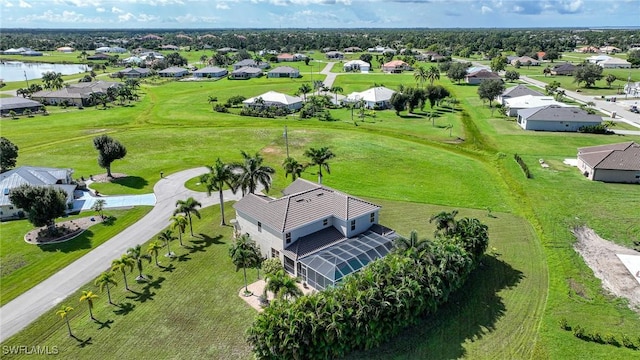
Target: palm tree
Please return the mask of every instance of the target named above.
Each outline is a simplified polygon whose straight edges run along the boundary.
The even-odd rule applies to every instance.
[[[206,56],[208,55],[204,54],[202,56],[201,54],[200,61],[201,63],[206,64],[207,62],[208,57]]]
[[[422,66],[419,66],[414,72],[414,78],[423,88],[424,86],[424,82],[428,80],[429,78],[427,70]]]
[[[248,192],[252,194],[257,190],[258,184],[261,184],[265,189],[268,192],[270,188],[273,174],[275,174],[275,170],[271,167],[261,165],[264,159],[257,151],[254,156],[242,151],[243,163],[234,163],[230,165],[232,171],[236,176],[235,188],[241,188],[243,196]]]
[[[97,212],[99,212],[98,213],[103,220],[104,218],[103,209],[106,204],[106,200],[102,199],[97,199],[91,209]]]
[[[294,182],[296,178],[300,177],[302,172],[306,169],[306,165],[299,163],[298,161],[291,157],[287,157],[284,161],[283,163],[283,167],[285,171],[285,177],[287,177],[290,173]]]
[[[309,158],[311,161],[310,165],[318,165],[318,183],[322,185],[322,179],[323,178],[322,171],[323,167],[329,175],[330,173],[330,167],[327,161],[335,157],[335,154],[327,147],[323,147],[318,149],[312,148],[305,151],[304,156]]]
[[[187,198],[189,199],[183,200],[179,200],[175,203],[177,208],[174,211],[174,215],[181,213],[185,214],[189,221],[190,230],[191,236],[194,236],[193,232],[192,223],[192,214],[196,216],[199,220],[201,218],[201,214],[199,212],[195,207],[202,207],[202,204],[196,200],[192,197]]]
[[[449,213],[445,211],[439,213],[430,217],[429,221],[430,223],[435,221],[436,226],[435,236],[449,236],[454,235],[456,231],[457,223],[455,217],[458,213],[457,209]]]
[[[215,103],[218,102],[218,98],[210,95],[208,97],[208,103],[211,104],[212,104],[212,110],[216,109],[215,108]]]
[[[125,287],[126,290],[129,291],[126,275],[127,268],[132,272],[135,262],[135,261],[126,254],[122,254],[121,258],[113,260],[111,267],[111,271],[120,271],[123,275]]]
[[[249,294],[246,271],[247,268],[253,268],[257,266],[261,259],[260,253],[254,241],[251,239],[249,234],[244,234],[236,239],[236,240],[229,249],[229,255],[231,258],[233,263],[236,267],[236,271],[243,268],[245,287],[245,294]]]
[[[344,91],[345,90],[341,87],[339,86],[332,86],[329,91],[334,93],[335,95],[335,103],[338,104],[338,99],[337,97],[338,93],[343,93]]]
[[[110,286],[117,286],[117,282],[113,279],[114,275],[112,272],[104,272],[95,280],[94,284],[99,287],[100,291],[104,292],[105,287],[108,295],[108,300],[109,304],[114,305],[115,305],[112,301],[110,293]]]
[[[93,304],[93,300],[99,297],[91,291],[83,291],[81,296],[78,302],[82,302],[86,301],[88,305],[90,314],[90,318],[95,321],[96,321],[92,313]]]
[[[267,283],[265,287],[265,293],[270,290],[274,295],[274,297],[282,299],[289,299],[297,297],[304,295],[298,286],[296,279],[289,276],[283,270],[279,270],[274,274],[269,274],[267,277]]]
[[[319,80],[314,80],[313,83],[313,88],[314,92],[319,92],[324,86],[324,85],[323,81]]]
[[[188,224],[188,220],[184,215],[178,214],[180,215],[175,215],[170,218],[171,222],[172,221],[171,225],[171,229],[173,230],[177,230],[179,235],[179,242],[181,247],[184,246],[182,242],[182,235],[185,231]]]
[[[427,239],[419,239],[417,233],[414,229],[410,234],[409,238],[399,236],[395,239],[393,244],[395,249],[400,252],[418,255],[428,248],[430,243]]]
[[[438,67],[431,65],[433,66],[430,66],[427,72],[427,77],[430,82],[430,85],[433,85],[433,82],[440,79],[440,71],[438,68]]]
[[[224,199],[223,190],[225,185],[232,189],[235,194],[235,189],[234,184],[235,180],[235,176],[232,170],[232,165],[223,163],[219,157],[213,166],[207,166],[209,173],[205,174],[201,177],[201,181],[205,186],[209,197],[213,191],[218,191],[221,211],[221,226],[226,226],[224,208]]]
[[[166,245],[167,249],[167,254],[164,255],[167,257],[173,257],[175,254],[171,252],[170,247],[170,243],[171,241],[176,239],[175,235],[174,237],[171,230],[167,229],[166,229],[158,235],[157,239],[164,241]],[[157,260],[157,255],[156,258]]]
[[[159,242],[155,241],[150,243],[149,243],[148,247],[147,252],[149,255],[153,255],[155,259],[155,264],[156,266],[160,266],[158,262],[158,254],[159,250],[163,247]]]
[[[148,262],[151,262],[151,256],[147,254],[142,254],[141,249],[141,245],[138,244],[134,247],[128,249],[127,254],[130,258],[134,260],[138,269],[139,273],[140,274],[136,277],[136,281],[146,280],[142,273],[143,269],[143,265],[142,264],[143,260],[148,260]]]
[[[62,306],[56,313],[58,316],[59,314],[61,318],[65,320],[68,328],[69,336],[73,337],[70,326],[68,316],[71,311],[73,311],[73,308],[69,306]]]
[[[311,86],[307,83],[303,83],[298,89],[297,93],[302,94],[303,96],[303,101],[306,102],[306,94],[312,91],[312,90]]]

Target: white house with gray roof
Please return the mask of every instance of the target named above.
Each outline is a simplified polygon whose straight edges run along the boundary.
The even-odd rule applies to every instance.
[[[545,96],[527,95],[522,96],[514,97],[503,99],[503,105],[505,108],[505,113],[509,116],[517,116],[519,111],[525,109],[529,109],[552,105],[561,107],[569,105],[556,101],[553,96]]]
[[[54,168],[23,166],[0,174],[0,210],[0,219],[6,219],[17,218],[22,210],[14,206],[11,202],[9,197],[11,190],[25,184],[36,186],[42,186],[58,188],[63,190],[67,195],[67,203],[73,203],[76,186],[73,182],[72,175],[74,170],[70,169]]]
[[[633,183],[640,184],[640,144],[630,141],[628,142],[579,148],[577,158],[578,167],[584,176],[590,180],[607,182],[624,183]]]
[[[507,99],[515,98],[528,95],[533,96],[544,96],[544,94],[521,84],[516,86],[506,89],[502,94],[498,96],[497,101],[504,105]]]
[[[591,114],[577,107],[563,107],[555,105],[550,105],[530,109],[518,110],[517,122],[519,126],[526,130],[576,132],[581,128],[585,126],[590,126],[597,125],[602,123],[602,117],[597,115]]]
[[[298,276],[315,288],[320,289],[334,285],[347,275],[358,270],[370,262],[385,255],[391,250],[395,232],[378,224],[380,206],[322,185],[299,178],[283,191],[283,197],[277,199],[250,193],[234,204],[236,219],[235,225],[237,233],[247,233],[259,246],[263,256],[270,258],[279,258],[283,263],[287,272]]]
[[[303,105],[303,101],[302,98],[281,93],[273,91],[269,91],[258,96],[247,99],[243,101],[244,107],[256,107],[260,108],[265,107],[274,106],[282,108],[286,108],[292,111],[295,111],[301,109]]]

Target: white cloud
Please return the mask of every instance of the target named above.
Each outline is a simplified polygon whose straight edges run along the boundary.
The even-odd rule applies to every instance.
[[[225,2],[221,2],[216,4],[216,9],[223,10],[228,10],[231,8]]]
[[[7,8],[15,6],[10,2],[11,1],[4,0],[0,0],[0,4]]]
[[[483,5],[481,8],[481,13],[483,14],[492,13],[493,11],[493,9],[487,6]]]
[[[130,12],[118,16],[118,20],[121,22],[128,22],[132,21],[141,22],[151,22],[159,20],[159,17],[154,15],[145,14],[141,14],[135,15]]]
[[[117,14],[121,14],[125,12],[123,10],[118,8],[114,6],[113,8],[112,6],[111,12]]]
[[[97,7],[99,8],[96,8],[96,12],[102,13],[106,11],[106,9],[101,7]]]
[[[19,3],[19,7],[22,8],[30,8],[33,6],[31,5],[25,1],[24,0],[20,0]]]
[[[23,23],[27,22],[28,23],[32,22],[35,23],[45,22],[56,23],[91,23],[95,24],[104,22],[100,17],[90,18],[86,17],[82,14],[72,11],[64,11],[61,13],[55,13],[50,10],[48,10],[41,14],[31,14],[17,19],[17,22]]]
[[[219,19],[215,17],[195,16],[191,14],[187,14],[187,15],[175,17],[175,20],[180,23],[208,23],[217,22]]]

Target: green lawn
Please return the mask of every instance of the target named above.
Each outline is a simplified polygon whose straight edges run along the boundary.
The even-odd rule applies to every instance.
[[[145,85],[141,90],[141,101],[128,107],[115,106],[107,110],[94,109],[55,111],[49,116],[3,122],[2,134],[20,146],[19,164],[74,167],[76,176],[101,173],[90,139],[105,132],[127,145],[129,156],[113,163],[113,171],[126,173],[135,179],[123,184],[99,184],[98,191],[107,194],[150,192],[161,170],[166,174],[212,163],[219,157],[227,162],[240,160],[240,150],[263,153],[265,163],[277,169],[271,194],[276,196],[288,183],[280,167],[286,153],[282,130],[288,125],[291,156],[304,161],[303,153],[308,147],[329,146],[337,156],[331,163],[331,174],[325,175],[325,184],[355,195],[369,198],[383,205],[382,222],[406,234],[413,228],[430,237],[427,218],[443,205],[463,209],[462,214],[477,216],[491,225],[492,244],[501,255],[490,257],[465,288],[434,319],[425,319],[380,349],[364,354],[353,354],[354,358],[580,358],[630,358],[630,350],[584,342],[559,328],[558,321],[564,317],[571,323],[604,333],[640,334],[639,318],[620,301],[604,295],[595,277],[571,247],[574,239],[568,230],[576,224],[587,224],[604,237],[627,246],[640,230],[629,226],[637,218],[640,196],[636,185],[608,184],[586,181],[576,169],[562,165],[563,158],[575,158],[578,147],[632,140],[640,141],[640,137],[524,132],[478,99],[476,86],[451,84],[444,75],[440,81],[461,103],[456,110],[439,109],[433,126],[425,113],[397,116],[391,111],[378,111],[354,123],[348,109],[331,110],[337,121],[301,120],[295,116],[279,119],[255,119],[212,111],[208,96],[218,96],[220,103],[234,95],[253,96],[269,90],[293,93],[309,76],[298,80],[262,79],[192,83],[171,82],[160,86]],[[212,245],[183,262],[176,261],[175,273],[153,275],[166,277],[153,300],[138,304],[128,316],[116,316],[106,307],[96,313],[99,319],[114,319],[113,329],[100,329],[88,322],[82,306],[71,321],[80,338],[92,337],[92,344],[81,348],[65,335],[64,324],[50,313],[11,340],[12,345],[31,339],[38,345],[68,344],[67,357],[92,356],[91,351],[109,352],[126,357],[217,357],[237,348],[239,358],[250,357],[242,334],[252,315],[236,297],[242,280],[227,260],[227,246]],[[413,74],[373,74],[341,74],[335,81],[346,93],[365,90],[375,83],[396,89],[398,85],[416,86]],[[197,230],[211,237],[220,234],[214,209],[207,209]],[[512,154],[519,153],[533,171],[534,179],[525,179]],[[173,352],[186,335],[193,342],[197,333],[194,347]],[[543,170],[537,163],[543,157],[552,167]],[[314,180],[316,169],[310,168],[303,177]],[[497,219],[487,218],[487,207],[494,211]],[[194,309],[204,298],[208,306]],[[453,124],[451,138],[444,126]],[[31,135],[47,132],[46,138]],[[224,243],[229,230],[223,229]]]
[[[0,305],[5,304],[47,278],[51,275],[87,253],[134,223],[145,215],[152,208],[148,207],[139,207],[127,210],[105,210],[105,215],[113,216],[116,221],[94,225],[74,239],[63,243],[40,246],[26,243],[23,236],[34,227],[26,220],[12,221],[0,223],[0,232],[2,236],[0,240],[0,276],[1,282]],[[64,221],[80,217],[90,216],[93,212],[85,213],[58,220]]]

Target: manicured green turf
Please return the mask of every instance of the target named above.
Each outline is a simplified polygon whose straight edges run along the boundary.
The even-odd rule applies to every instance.
[[[12,221],[0,223],[0,231],[2,235],[0,240],[1,286],[0,304],[3,305],[34,286],[128,227],[144,216],[152,208],[148,207],[138,207],[127,210],[106,210],[105,215],[113,216],[115,221],[107,223],[94,225],[79,236],[67,242],[56,244],[39,246],[26,243],[23,236],[34,227],[26,220]],[[81,217],[91,216],[92,212],[86,212],[71,217],[59,219],[59,222]]]

